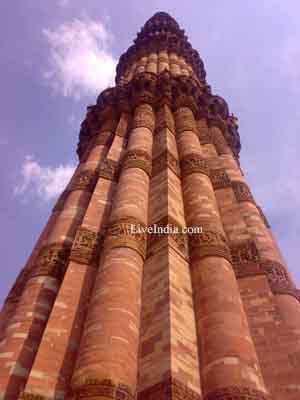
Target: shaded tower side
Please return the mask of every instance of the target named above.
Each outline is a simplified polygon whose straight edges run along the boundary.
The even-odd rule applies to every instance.
[[[0,395],[4,399],[116,399],[163,400],[167,399],[240,400],[296,400],[299,396],[299,294],[290,277],[262,211],[255,201],[239,165],[240,141],[235,117],[230,115],[225,101],[212,93],[206,82],[203,63],[174,19],[165,13],[157,13],[145,24],[134,43],[120,59],[117,69],[116,86],[101,93],[95,105],[90,107],[81,128],[78,148],[79,164],[69,184],[60,197],[47,224],[29,260],[9,294],[1,314]],[[202,232],[186,232],[185,227],[202,227]],[[163,235],[154,231],[158,228],[165,229]]]

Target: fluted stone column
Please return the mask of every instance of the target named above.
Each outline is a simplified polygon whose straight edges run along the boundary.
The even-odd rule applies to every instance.
[[[54,217],[50,217],[50,227],[30,267],[30,272],[28,276],[14,314],[6,328],[5,335],[0,345],[5,351],[1,358],[3,363],[0,369],[0,395],[5,399],[17,398],[19,393],[24,387],[49,316],[63,278],[72,243],[77,229],[83,217],[96,182],[95,169],[96,165],[91,154],[91,166],[89,156],[86,156],[85,162],[80,163],[66,190],[59,199],[53,211]],[[107,150],[107,145],[100,145],[103,149],[100,153],[104,154]]]
[[[269,225],[261,209],[256,202],[236,160],[218,127],[214,126],[208,127],[203,121],[198,127],[203,132],[205,129],[213,144],[203,143],[205,157],[210,167],[210,174],[225,231],[229,240],[234,266],[245,308],[247,313],[252,335],[262,367],[265,381],[276,400],[281,398],[283,391],[295,392],[297,398],[300,389],[297,385],[300,368],[300,362],[292,363],[292,371],[289,366],[295,350],[299,352],[300,347],[295,349],[295,337],[299,336],[300,318],[300,299],[299,294],[287,269],[283,258],[274,239]],[[266,333],[274,341],[282,337],[275,349],[270,349],[265,340]],[[257,311],[257,299],[258,295],[262,303]],[[290,330],[290,336],[285,333]],[[214,152],[210,146],[214,146]]]
[[[184,200],[186,221],[188,226],[202,226],[203,234],[193,234],[189,236],[190,254],[190,264],[194,296],[194,305],[195,309],[202,383],[202,388],[205,400],[235,397],[242,399],[250,398],[259,400],[267,398],[265,388],[255,350],[250,334],[246,317],[243,308],[237,284],[231,263],[230,254],[221,221],[207,165],[201,153],[201,149],[197,134],[195,119],[192,111],[187,107],[179,107],[175,114],[178,148],[181,167],[183,196]]]
[[[100,165],[98,182],[97,183],[81,225],[77,230],[65,276],[58,294],[41,343],[24,391],[23,398],[28,394],[52,399],[66,397],[79,345],[79,341],[92,287],[96,273],[96,268],[101,238],[106,227],[110,213],[113,194],[117,183],[119,169],[124,146],[124,142],[128,124],[128,115],[122,115],[116,130],[113,142],[107,155]]]
[[[20,272],[4,303],[3,308],[1,312],[0,319],[0,344],[4,336],[5,338],[5,331],[10,321],[14,314],[19,301],[29,277],[35,261],[41,248],[44,241],[52,227],[57,217],[57,213],[52,213],[31,254],[24,268]]]
[[[147,258],[145,262],[143,280],[139,363],[138,400],[144,400],[155,399],[166,400],[175,398],[180,399],[199,400],[201,396],[199,365],[191,283],[188,259],[187,235],[182,232],[185,224],[178,155],[175,136],[175,126],[172,113],[168,104],[162,104],[158,109],[156,115],[156,127],[153,146],[153,164],[149,200],[149,227],[153,229],[170,229],[169,233],[148,233]]]
[[[158,68],[157,63],[158,58],[157,53],[153,52],[151,53],[150,53],[148,57],[148,61],[146,69],[147,72],[151,72],[152,73],[157,74],[157,70]]]
[[[89,307],[88,313],[82,337],[76,365],[72,380],[73,399],[87,399],[92,396],[103,399],[133,399],[136,388],[141,296],[141,285],[146,246],[145,233],[138,232],[133,235],[131,230],[147,225],[149,182],[154,124],[154,116],[151,105],[141,104],[135,109],[133,121],[133,128],[130,134],[128,148],[125,156],[108,228],[104,242],[100,265]]]
[[[159,51],[158,56],[158,73],[160,73],[164,71],[165,70],[169,70],[169,57],[167,51],[161,50],[163,51]]]

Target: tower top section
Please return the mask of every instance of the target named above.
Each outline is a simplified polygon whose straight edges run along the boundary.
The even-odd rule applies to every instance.
[[[117,67],[116,83],[119,84],[133,66],[144,56],[148,56],[152,53],[156,54],[161,52],[163,58],[163,53],[173,54],[184,59],[190,70],[191,74],[199,81],[204,84],[206,75],[203,62],[198,53],[191,45],[183,29],[181,29],[177,21],[166,12],[157,12],[149,19],[138,33],[133,45],[129,47],[127,51],[121,56]]]

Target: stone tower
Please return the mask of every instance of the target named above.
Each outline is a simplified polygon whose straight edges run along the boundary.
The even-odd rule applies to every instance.
[[[225,100],[213,94],[207,84],[203,63],[174,19],[165,13],[156,13],[145,25],[127,52],[121,56],[117,69],[116,86],[101,93],[94,106],[89,107],[81,128],[78,148],[79,164],[70,182],[60,197],[26,265],[19,275],[5,302],[1,315],[0,338],[0,399],[63,400],[300,400],[300,296],[288,272],[264,214],[252,195],[239,164],[240,142],[236,118],[230,114]]]

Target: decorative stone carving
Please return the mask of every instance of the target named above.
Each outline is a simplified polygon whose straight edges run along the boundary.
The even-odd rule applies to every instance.
[[[45,276],[50,276],[55,278],[59,280],[62,280],[70,253],[70,245],[59,243],[52,243],[54,244],[46,245],[41,248],[30,277]]]
[[[71,181],[69,189],[70,191],[79,190],[93,192],[95,186],[97,181],[97,175],[96,171],[88,169],[79,172],[74,175]]]
[[[199,108],[198,102],[198,98],[195,94],[194,85],[191,78],[184,76],[180,76],[179,83],[178,85],[174,85],[173,90],[174,99],[173,100],[174,109],[189,108],[193,113],[193,115],[197,115],[197,112]]]
[[[135,250],[145,259],[146,253],[146,229],[145,225],[134,218],[128,217],[129,218],[124,218],[118,221],[114,222],[108,227],[104,244],[105,249],[109,248],[120,247],[127,247],[131,248]]]
[[[175,115],[176,130],[176,134],[179,134],[185,131],[192,131],[196,133],[196,124],[194,115],[192,111],[187,107],[181,107],[175,112],[174,117]]]
[[[153,176],[157,175],[158,174],[164,170],[164,169],[169,168],[178,176],[180,176],[180,167],[179,162],[170,151],[166,150],[153,160],[152,175]]]
[[[254,241],[252,240],[247,240],[240,243],[230,245],[231,256],[232,258],[232,263],[235,264],[255,263],[259,262],[259,255],[258,250]]]
[[[253,276],[261,275],[265,275],[261,268],[259,263],[250,262],[252,263],[247,262],[249,263],[233,263],[233,268],[237,279]]]
[[[151,176],[152,162],[151,157],[147,152],[140,150],[130,150],[132,151],[127,151],[127,152],[124,158],[123,165],[123,170],[130,168],[139,168],[143,170],[150,178]]]
[[[118,181],[120,169],[120,166],[118,162],[112,159],[110,159],[106,158],[106,159],[102,161],[99,170],[99,177],[113,181]]]
[[[281,294],[289,293],[294,291],[295,287],[290,279],[284,266],[277,261],[269,260],[263,260],[261,263],[261,269],[266,273],[269,284],[271,289],[274,294],[278,294],[283,293]]]
[[[204,228],[202,233],[195,233],[189,234],[189,244],[191,257],[199,259],[209,256],[217,256],[225,258],[229,261],[231,261],[230,251],[229,250],[226,239],[222,233],[216,230],[206,229]]]
[[[228,386],[230,387],[221,388],[209,393],[204,396],[204,400],[270,400],[270,397],[266,394],[262,392],[255,389],[246,387],[238,386]]]
[[[155,117],[152,108],[149,104],[140,104],[136,109],[134,115],[132,129],[142,127],[148,128],[152,133],[154,131],[155,123]]]
[[[100,236],[99,234],[81,226],[77,231],[73,244],[71,251],[70,259],[76,262],[81,263],[86,265],[97,266],[98,258],[99,254],[100,240]]]
[[[184,259],[188,259],[188,241],[187,234],[183,232],[183,229],[177,221],[169,216],[163,218],[159,221],[148,228],[151,229],[151,234],[149,233],[147,237],[147,255],[148,257],[156,253],[156,251],[160,246],[164,239],[168,240],[169,238],[168,244],[170,244]]]
[[[45,397],[41,395],[37,395],[37,394],[22,392],[19,396],[19,400],[46,400],[46,397]]]
[[[221,169],[210,170],[210,177],[214,190],[226,188],[231,187],[231,182],[226,172],[226,170],[221,168]]]
[[[199,154],[195,153],[191,153],[184,157],[180,162],[181,172],[183,177],[184,177],[193,173],[200,173],[209,176],[209,168],[206,160],[202,158]]]
[[[186,129],[191,130],[199,135],[195,126],[195,122],[192,113],[198,118],[206,119],[210,127],[206,141],[213,141],[219,154],[231,154],[231,149],[237,161],[240,148],[240,141],[236,123],[231,121],[233,117],[226,113],[228,107],[216,100],[219,96],[212,95],[210,88],[207,84],[201,86],[192,76],[174,76],[166,70],[157,75],[147,72],[140,73],[127,83],[104,91],[100,95],[95,106],[89,107],[88,114],[82,124],[77,152],[81,160],[90,142],[90,139],[95,137],[95,132],[99,132],[108,120],[115,120],[119,114],[124,112],[129,113],[135,108],[137,104],[150,107],[150,104],[158,110],[163,106],[168,106],[172,110],[178,109],[175,115],[182,114],[181,120],[178,124],[178,133]],[[136,126],[145,126],[152,130],[154,126],[154,116],[149,112],[143,118],[137,118]],[[168,125],[172,125],[171,113],[168,117]],[[190,110],[182,113],[181,108]],[[190,113],[190,117],[184,114]],[[158,120],[158,124],[162,123]]]
[[[264,223],[267,228],[271,228],[271,227],[261,207],[257,205],[256,205],[259,212]]]
[[[108,379],[103,380],[93,379],[86,379],[84,384],[75,390],[74,391],[72,399],[76,400],[83,399],[94,399],[99,398],[99,399],[124,400],[134,400],[135,396],[129,387],[120,383],[116,384],[112,380]]]
[[[176,379],[172,378],[169,378],[148,388],[137,395],[137,400],[172,400],[170,399],[179,400],[201,400],[201,394],[197,393],[190,388],[186,385]]]
[[[240,202],[247,201],[252,203],[255,204],[255,201],[248,186],[248,185],[243,182],[237,181],[232,181],[232,187],[236,198],[238,202]]]

